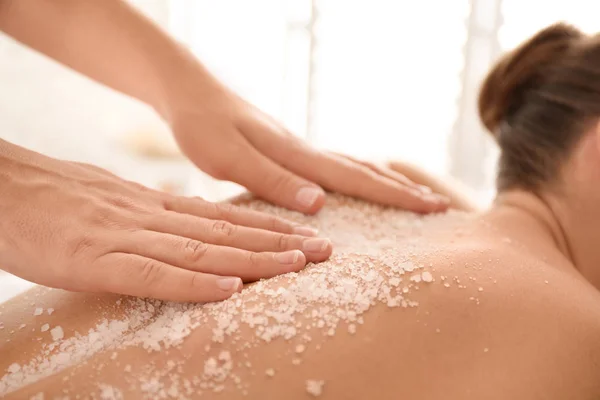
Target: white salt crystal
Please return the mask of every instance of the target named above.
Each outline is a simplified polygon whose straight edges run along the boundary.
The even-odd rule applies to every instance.
[[[41,329],[41,333],[42,332],[48,331],[49,327],[49,324],[44,324],[43,326],[42,324],[40,331]]]
[[[274,369],[270,368],[268,368],[265,372],[266,375],[270,377],[272,377],[276,374],[275,373]]]
[[[20,371],[21,370],[21,366],[15,362],[8,367],[8,372],[11,373],[15,373]]]
[[[304,352],[305,348],[306,347],[302,344],[298,344],[295,349],[296,353],[300,353]]]
[[[321,396],[323,388],[325,382],[322,380],[307,380],[306,383],[306,391],[315,397]]]
[[[100,399],[103,400],[122,400],[123,396],[122,392],[118,389],[112,386],[104,384],[100,384],[99,387],[101,391],[100,395]]]
[[[431,282],[433,281],[433,277],[431,273],[428,271],[424,271],[421,275],[422,280],[425,282]]]
[[[355,334],[356,332],[356,325],[354,324],[349,324],[348,327],[348,332],[351,334]]]
[[[33,316],[34,314],[34,316],[38,316],[42,314],[44,310],[45,309],[37,307],[39,308],[35,308]]]
[[[56,341],[64,338],[64,334],[63,330],[61,326],[56,326],[50,330],[51,335],[54,341]]]
[[[225,350],[219,353],[218,359],[221,361],[228,362],[226,361],[231,361],[231,356],[229,351],[225,351]]]
[[[47,314],[50,315],[52,315],[53,311],[54,313],[54,308],[48,308],[47,310]]]

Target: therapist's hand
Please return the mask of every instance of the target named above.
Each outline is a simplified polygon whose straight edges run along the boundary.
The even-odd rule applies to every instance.
[[[232,181],[242,185],[258,196],[278,205],[312,215],[321,208],[325,200],[324,189],[422,213],[444,211],[450,203],[446,197],[432,193],[428,188],[414,183],[402,175],[389,169],[357,161],[344,156],[318,151],[285,130],[281,125],[213,79],[203,77],[202,82],[186,81],[186,88],[169,103],[170,111],[167,118],[182,150],[198,167],[215,178]]]
[[[227,298],[242,288],[242,280],[251,281],[302,269],[308,261],[323,261],[331,255],[332,247],[328,240],[314,237],[315,232],[310,229],[276,217],[227,205],[218,205],[195,198],[178,197],[158,192],[125,180],[97,167],[53,159],[21,148],[0,140],[0,267],[27,280],[48,286],[75,291],[108,292],[178,301],[215,301]]]

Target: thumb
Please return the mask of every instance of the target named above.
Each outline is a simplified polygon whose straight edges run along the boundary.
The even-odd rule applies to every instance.
[[[247,146],[244,156],[239,158],[243,161],[234,164],[227,173],[228,179],[246,187],[249,191],[262,198],[277,205],[293,210],[309,214],[315,214],[325,203],[325,193],[321,187],[294,174],[260,153],[253,146]]]

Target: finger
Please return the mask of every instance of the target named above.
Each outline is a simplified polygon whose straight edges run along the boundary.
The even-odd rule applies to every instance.
[[[213,220],[167,211],[167,212],[146,217],[149,219],[143,224],[147,229],[152,231],[166,233],[196,240],[205,243],[242,249],[255,252],[282,252],[290,250],[301,250],[309,262],[320,262],[329,258],[332,252],[332,243],[326,238],[311,238],[303,236],[278,233],[265,230],[236,225],[223,220]]]
[[[294,174],[260,153],[253,147],[248,144],[244,150],[244,155],[235,158],[241,161],[234,164],[227,173],[229,179],[248,188],[251,192],[268,201],[286,208],[310,214],[316,213],[323,205],[325,201],[325,193],[319,186]]]
[[[421,185],[414,182],[402,174],[389,168],[382,166],[378,165],[375,163],[357,159],[351,156],[339,153],[333,152],[330,153],[338,157],[342,157],[368,168],[377,173],[381,175],[389,178],[407,186],[414,188],[420,191],[424,194],[428,194],[432,193],[432,189],[427,186]]]
[[[371,169],[342,157],[324,153],[304,147],[299,154],[288,162],[287,167],[296,172],[302,171],[305,178],[315,181],[326,189],[386,205],[395,206],[416,212],[425,213],[440,211],[447,208],[447,201],[439,196],[431,194],[425,194],[415,188],[404,184],[376,172]]]
[[[166,200],[165,207],[167,210],[215,220],[222,220],[227,221],[233,224],[289,234],[294,234],[306,236],[317,236],[317,230],[307,226],[303,226],[277,216],[239,207],[228,203],[212,203],[199,198],[179,197],[173,197]]]
[[[136,231],[121,239],[118,251],[126,253],[136,254],[181,268],[210,274],[239,277],[246,281],[253,281],[263,278],[267,278],[286,273],[300,271],[306,264],[306,259],[303,253],[297,249],[281,253],[265,252],[257,253],[236,248],[203,243],[199,241],[174,235],[150,231]]]
[[[375,163],[359,160],[347,155],[336,153],[332,153],[340,157],[344,157],[352,161],[368,168],[375,172],[421,192],[425,196],[429,195],[435,197],[439,202],[439,207],[433,211],[444,211],[450,207],[451,201],[449,197],[438,193],[434,193],[430,187],[416,183],[401,173],[386,166],[379,165]]]
[[[135,254],[121,253],[110,253],[97,260],[98,281],[102,284],[102,290],[109,292],[140,297],[154,298],[168,301],[187,302],[209,302],[227,299],[233,294],[242,290],[242,282],[239,277],[221,276],[182,269],[161,261]]]
[[[447,207],[446,201],[435,195],[425,194],[416,189],[398,182],[342,157],[338,157],[320,152],[312,148],[305,143],[288,135],[280,134],[264,135],[265,130],[271,129],[269,125],[259,124],[255,126],[247,126],[246,130],[253,145],[278,164],[303,178],[316,183],[326,189],[380,203],[393,206],[398,206],[412,211],[424,213],[443,210]]]

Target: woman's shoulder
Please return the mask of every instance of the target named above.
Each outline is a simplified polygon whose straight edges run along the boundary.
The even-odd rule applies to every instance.
[[[596,378],[600,372],[600,346],[596,338],[600,335],[600,297],[596,290],[576,273],[552,265],[513,248],[509,242],[483,240],[477,237],[470,237],[444,246],[422,258],[423,263],[430,266],[434,284],[425,291],[419,291],[415,299],[426,312],[422,318],[439,332],[437,339],[431,339],[427,344],[436,346],[440,340],[448,353],[443,357],[468,366],[461,372],[473,374],[461,377],[475,392],[486,393],[483,384],[505,388],[501,398],[571,398],[596,398],[600,393],[600,386]]]

